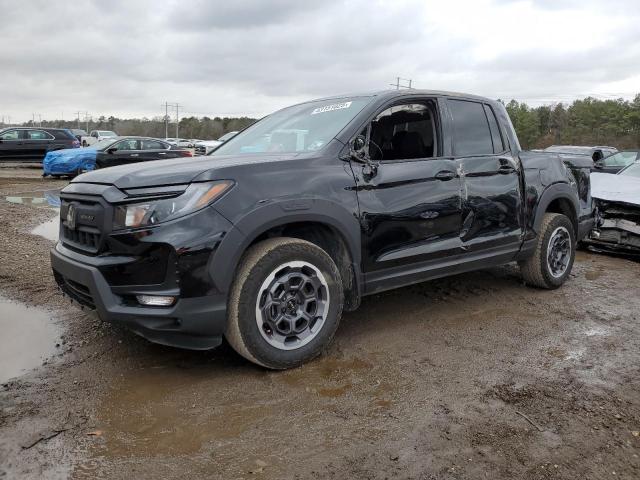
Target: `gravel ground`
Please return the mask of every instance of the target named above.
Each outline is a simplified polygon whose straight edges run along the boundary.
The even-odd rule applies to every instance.
[[[28,233],[32,227],[51,218],[52,211],[31,205],[12,205],[3,200],[8,194],[61,187],[65,182],[43,181],[30,174],[1,172],[0,181],[0,295],[46,310],[63,332],[56,354],[36,370],[4,384],[0,390],[0,478],[129,478],[454,479],[565,479],[640,478],[640,263],[620,258],[579,251],[570,280],[561,290],[543,291],[523,286],[513,265],[456,276],[366,298],[358,311],[345,315],[334,342],[323,357],[300,368],[284,372],[268,372],[246,362],[225,346],[209,352],[189,352],[153,345],[65,303],[56,292],[48,264],[49,241]]]

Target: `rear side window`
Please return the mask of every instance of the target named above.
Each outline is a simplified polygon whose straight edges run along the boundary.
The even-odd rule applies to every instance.
[[[497,154],[505,151],[505,147],[498,124],[496,117],[493,111],[489,106],[485,104],[484,107],[487,118],[489,122],[490,129],[493,146],[493,152]]]
[[[33,140],[44,140],[51,139],[54,137],[49,134],[43,131],[37,130],[28,130],[27,133],[27,138]]]
[[[162,150],[166,149],[170,146],[162,142],[155,140],[142,140],[142,150]]]
[[[492,138],[491,133],[485,112],[482,104],[470,101],[454,100],[448,100],[448,104],[452,114],[454,125],[454,148],[456,156],[462,156],[485,155],[494,153]]]

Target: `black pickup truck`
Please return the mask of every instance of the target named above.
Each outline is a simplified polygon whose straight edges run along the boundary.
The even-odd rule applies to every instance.
[[[62,191],[60,240],[50,254],[54,275],[62,291],[81,304],[95,309],[102,319],[122,324],[153,342],[192,349],[210,349],[220,344],[224,336],[238,353],[261,366],[276,369],[294,367],[318,355],[334,336],[343,311],[357,309],[362,296],[435,278],[518,261],[526,284],[551,289],[562,285],[571,272],[576,245],[594,225],[589,180],[591,158],[566,163],[555,153],[523,152],[503,104],[481,97],[443,92],[410,90],[321,99],[285,108],[260,120],[207,156],[116,167],[82,174]]]

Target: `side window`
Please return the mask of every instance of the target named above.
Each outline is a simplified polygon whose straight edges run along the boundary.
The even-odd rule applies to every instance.
[[[27,131],[28,137],[26,138],[33,140],[47,140],[53,138],[52,136],[47,133],[43,131],[35,130],[29,130]]]
[[[493,154],[493,144],[488,122],[484,111],[483,104],[471,101],[449,99],[448,104],[452,114],[454,125],[454,150],[456,156],[468,156]]]
[[[505,151],[505,146],[502,137],[495,114],[490,106],[485,104],[484,107],[485,111],[489,124],[493,146],[493,153],[501,153]]]
[[[375,160],[400,160],[424,158],[430,158],[437,155],[436,126],[434,117],[435,107],[431,102],[404,104],[391,107],[380,113],[371,123],[369,143],[369,156]]]
[[[18,130],[10,130],[3,132],[0,134],[0,138],[3,140],[17,140],[20,138]]]
[[[124,140],[118,143],[112,147],[113,149],[114,147],[116,151],[123,151],[138,150],[138,141],[134,139],[130,139],[128,140]]]
[[[164,150],[166,149],[170,146],[162,142],[155,140],[142,140],[142,150]]]
[[[636,157],[636,152],[619,152],[615,154],[605,158],[603,163],[607,166],[626,166],[635,161]]]

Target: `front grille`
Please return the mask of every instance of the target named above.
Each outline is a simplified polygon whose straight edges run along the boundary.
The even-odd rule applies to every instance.
[[[60,240],[66,246],[74,250],[93,255],[101,253],[104,249],[106,236],[110,232],[111,214],[110,206],[101,198],[75,195],[66,195],[62,197],[60,214],[62,226]],[[72,205],[75,209],[75,225],[69,224],[68,213]]]
[[[96,231],[88,231],[88,229],[83,228],[75,230],[72,230],[63,225],[63,237],[64,235],[63,243],[94,253],[98,252],[100,241],[100,234]]]
[[[95,304],[89,288],[64,276],[56,271],[54,271],[54,276],[56,281],[62,292],[78,303],[91,309],[95,309]]]

